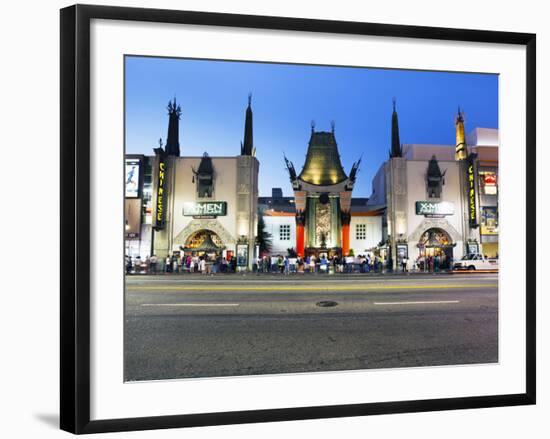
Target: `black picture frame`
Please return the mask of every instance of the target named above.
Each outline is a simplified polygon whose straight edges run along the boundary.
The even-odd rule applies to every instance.
[[[167,10],[81,5],[61,9],[60,31],[61,137],[61,190],[60,253],[63,258],[60,275],[60,363],[60,427],[75,434],[262,422],[413,412],[417,412],[535,404],[536,398],[536,269],[535,265],[536,245],[535,217],[536,183],[536,38],[536,34],[352,22]],[[90,420],[90,132],[90,23],[91,19],[119,20],[297,31],[456,41],[511,44],[526,46],[526,190],[526,247],[525,252],[526,274],[526,392],[515,394],[390,402],[194,414],[117,419]]]

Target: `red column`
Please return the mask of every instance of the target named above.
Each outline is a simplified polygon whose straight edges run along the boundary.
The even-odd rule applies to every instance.
[[[297,224],[296,227],[296,252],[300,257],[304,257],[305,238],[305,234],[304,225],[302,224]]]
[[[344,211],[344,209],[341,213],[342,234],[341,238],[342,248],[342,255],[345,256],[349,254],[350,248],[350,229],[351,215],[350,211]]]
[[[349,223],[347,224],[344,223],[342,226],[342,255],[344,256],[348,255],[350,248],[350,227]]]

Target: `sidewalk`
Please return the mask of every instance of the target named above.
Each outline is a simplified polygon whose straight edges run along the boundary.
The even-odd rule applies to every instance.
[[[349,278],[372,277],[378,277],[383,278],[388,277],[433,276],[466,275],[474,275],[492,273],[498,273],[498,270],[475,270],[471,271],[465,270],[446,270],[437,272],[426,272],[422,271],[408,272],[404,273],[400,271],[384,272],[377,272],[361,273],[357,272],[349,273],[326,273],[322,272],[312,273],[299,273],[295,272],[287,274],[276,273],[272,272],[266,273],[260,273],[248,271],[247,272],[202,274],[200,273],[159,273],[155,274],[143,273],[132,273],[126,275],[136,277],[143,276],[163,277],[172,278],[186,278],[195,279],[217,277],[247,277],[260,278],[264,277],[284,279],[289,278]]]

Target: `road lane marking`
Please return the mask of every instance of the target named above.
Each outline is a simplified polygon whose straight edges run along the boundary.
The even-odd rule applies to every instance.
[[[450,300],[448,301],[412,301],[390,302],[374,302],[374,305],[406,305],[427,304],[453,304],[460,303],[460,301],[456,300]]]
[[[484,283],[482,284],[457,284],[427,285],[333,285],[314,286],[315,291],[312,291],[312,285],[276,286],[229,286],[225,285],[197,286],[178,286],[172,285],[164,286],[160,285],[142,286],[127,286],[127,290],[141,290],[150,291],[154,290],[165,291],[171,290],[184,291],[209,291],[213,292],[226,291],[235,291],[239,292],[248,291],[300,291],[316,293],[320,291],[354,291],[377,290],[426,290],[449,289],[487,288],[498,287],[498,283]]]
[[[139,306],[148,307],[205,307],[235,307],[241,305],[236,303],[215,303],[211,304],[193,303],[162,303],[154,304],[146,303]]]

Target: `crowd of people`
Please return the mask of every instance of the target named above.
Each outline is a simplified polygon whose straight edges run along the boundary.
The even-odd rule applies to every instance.
[[[438,272],[445,269],[449,269],[453,267],[453,261],[452,257],[447,257],[444,255],[438,255],[424,256],[420,255],[415,262],[416,267],[419,271],[430,272]]]
[[[293,257],[288,255],[263,256],[256,258],[253,262],[252,269],[253,273],[278,273],[282,274],[301,273],[386,273],[394,270],[392,260],[381,256],[368,254],[356,256],[330,256],[322,253],[317,256],[309,255],[304,258],[297,256]],[[238,271],[236,256],[225,257],[221,255],[213,255],[179,254],[175,253],[159,259],[155,254],[142,260],[140,256],[132,257],[126,255],[126,274],[195,273],[209,274],[224,273],[234,273]],[[412,261],[405,257],[398,260],[395,270],[402,273],[417,272],[427,272],[434,273],[446,270],[452,267],[452,261],[437,256],[419,256],[416,260]]]
[[[347,256],[329,255],[321,253],[317,256],[309,255],[304,258],[298,256],[280,255],[269,256],[265,255],[257,258],[253,262],[252,269],[254,273],[288,274],[299,273],[331,273],[384,273],[394,271],[391,258],[384,258],[378,255],[364,254],[356,256],[349,255]],[[175,253],[159,259],[155,254],[142,260],[140,256],[134,257],[126,256],[126,274],[158,274],[199,273],[203,274],[234,273],[238,271],[236,256],[225,257],[221,255],[203,255]],[[452,267],[452,259],[437,256],[419,256],[416,260],[412,261],[405,257],[399,259],[395,270],[402,273],[417,272],[429,272],[433,273],[443,271]]]
[[[156,255],[148,256],[143,260],[138,256],[133,258],[127,255],[126,258],[126,274],[142,274],[181,273],[200,273],[204,274],[225,273],[232,273],[236,272],[236,257],[226,258],[220,255],[216,256],[212,255],[182,255],[175,253],[160,260]]]
[[[253,270],[260,273],[280,273],[284,274],[297,273],[347,273],[358,272],[362,273],[375,272],[380,272],[385,269],[383,260],[377,256],[371,258],[371,255],[349,256],[340,257],[336,255],[330,256],[321,253],[319,256],[309,255],[304,258],[298,257],[291,257],[286,255],[268,256],[259,257],[254,263]]]

